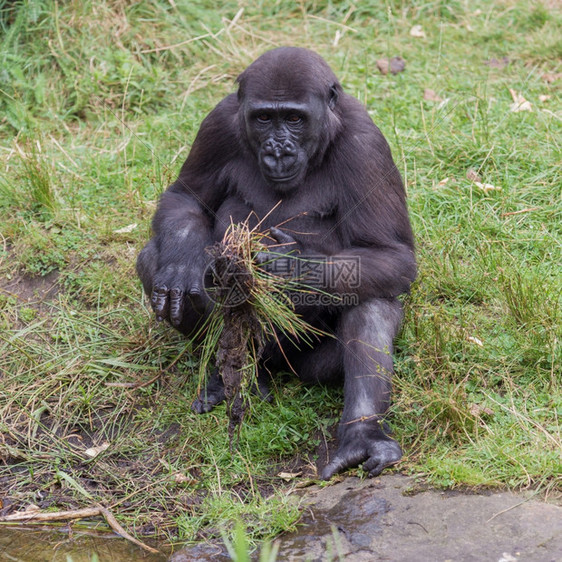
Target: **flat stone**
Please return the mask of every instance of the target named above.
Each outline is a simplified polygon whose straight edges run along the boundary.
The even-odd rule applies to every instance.
[[[562,507],[534,499],[529,495],[508,492],[474,493],[428,490],[416,493],[417,486],[413,479],[397,474],[390,474],[371,480],[348,478],[335,485],[308,489],[303,499],[308,508],[300,531],[280,537],[279,560],[290,561],[304,560],[317,561],[344,559],[348,562],[382,560],[415,562],[440,561],[549,562],[562,561]]]

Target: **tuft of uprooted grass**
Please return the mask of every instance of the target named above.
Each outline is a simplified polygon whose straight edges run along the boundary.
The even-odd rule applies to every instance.
[[[207,249],[212,259],[213,285],[208,290],[215,304],[200,333],[202,339],[200,364],[201,378],[203,382],[212,360],[216,360],[216,367],[225,387],[231,445],[235,429],[242,421],[244,414],[250,403],[252,392],[258,391],[258,366],[267,340],[276,341],[284,354],[279,338],[284,337],[294,345],[301,343],[312,345],[312,336],[325,335],[322,331],[311,326],[295,312],[295,308],[289,296],[289,291],[295,293],[308,291],[307,287],[299,283],[299,279],[273,275],[261,268],[258,259],[260,253],[268,260],[287,257],[275,253],[275,243],[270,247],[264,243],[265,234],[259,231],[258,227],[251,228],[248,220],[241,223],[229,225],[222,241]]]

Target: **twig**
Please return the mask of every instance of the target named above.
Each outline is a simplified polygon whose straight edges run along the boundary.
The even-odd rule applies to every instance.
[[[129,534],[118,522],[110,511],[106,508],[100,507],[100,512],[104,517],[111,528],[118,534],[124,538],[135,544],[141,548],[149,552],[156,554],[160,553],[158,550],[151,547],[140,541]]]
[[[141,55],[142,54],[165,51],[165,50],[169,50],[206,38],[210,36],[215,36],[211,33],[207,33],[202,35],[188,39],[176,44],[170,45],[149,49],[145,49],[140,51]],[[224,30],[220,30],[216,35],[220,34]]]
[[[534,498],[534,497],[539,492],[535,492],[534,494],[522,501],[496,513],[485,522],[487,523],[491,521],[500,515],[501,515],[524,504]]]
[[[160,371],[152,378],[147,381],[143,382],[115,382],[105,383],[105,386],[110,387],[125,388],[129,388],[136,389],[148,386],[154,382],[162,375],[164,371]]]
[[[113,530],[117,534],[148,552],[158,554],[161,552],[147,545],[130,535],[118,522],[110,511],[106,508],[98,505],[97,507],[74,510],[54,512],[39,512],[29,511],[19,512],[0,517],[0,523],[15,522],[15,521],[30,522],[38,521],[42,522],[49,521],[57,521],[87,518],[103,515],[107,523]]]
[[[51,521],[79,519],[97,516],[101,514],[99,506],[94,508],[87,508],[76,510],[53,512],[26,511],[18,512],[0,517],[0,523],[19,521]]]

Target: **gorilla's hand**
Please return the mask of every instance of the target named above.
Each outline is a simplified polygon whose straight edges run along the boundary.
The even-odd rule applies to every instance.
[[[158,321],[167,320],[175,327],[179,327],[182,321],[186,307],[202,314],[209,303],[209,298],[205,290],[205,273],[206,265],[203,260],[199,260],[195,263],[191,260],[187,259],[182,262],[175,261],[164,266],[155,274],[151,298],[151,304]]]
[[[276,242],[270,246],[270,250],[257,253],[255,258],[256,262],[266,271],[274,275],[290,278],[295,275],[296,260],[300,250],[297,242],[293,237],[276,227],[270,228],[270,236]]]
[[[342,426],[340,430],[339,447],[331,461],[322,471],[321,477],[326,480],[331,478],[335,474],[348,468],[356,467],[363,462],[363,468],[370,477],[377,476],[387,467],[397,463],[402,458],[402,451],[398,443],[386,435],[382,428],[380,420],[367,420],[365,421],[354,421]]]

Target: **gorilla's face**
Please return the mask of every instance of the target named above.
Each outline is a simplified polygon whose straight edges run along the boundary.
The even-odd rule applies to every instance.
[[[246,134],[251,148],[256,156],[261,173],[266,181],[277,191],[288,191],[300,185],[305,177],[310,163],[317,151],[320,143],[322,126],[326,119],[325,113],[327,109],[325,102],[312,94],[301,100],[291,99],[290,93],[276,92],[275,96],[265,96],[260,99],[254,98],[244,101],[242,107]]]

